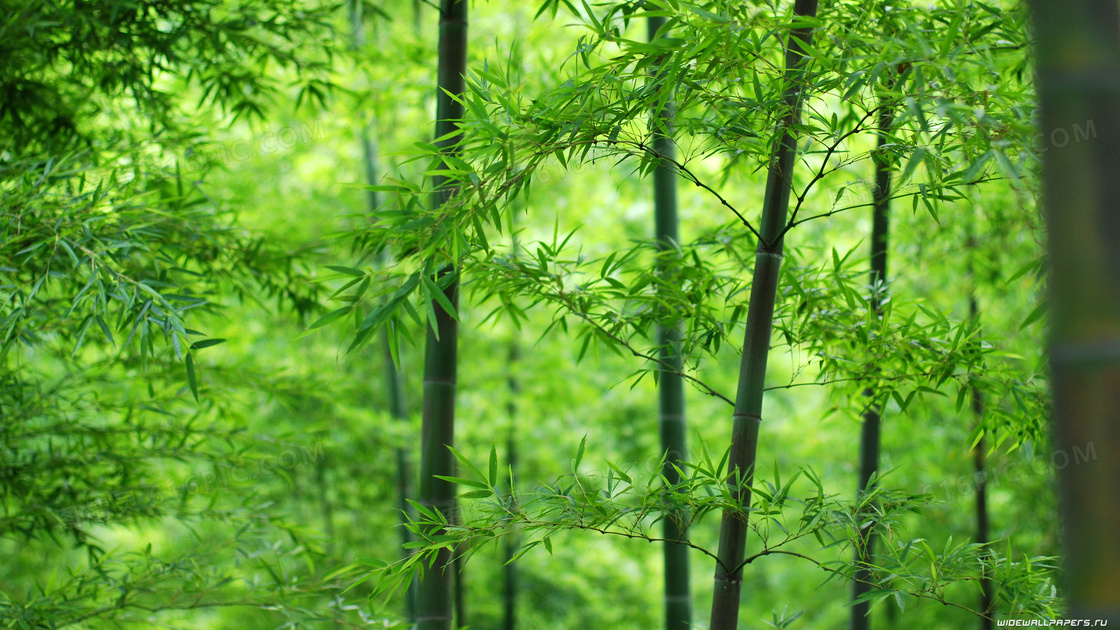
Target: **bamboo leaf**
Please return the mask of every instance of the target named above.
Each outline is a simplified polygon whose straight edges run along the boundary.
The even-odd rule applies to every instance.
[[[343,274],[361,278],[366,276],[366,273],[354,268],[334,265],[325,265],[326,268]]]
[[[343,317],[352,311],[352,307],[348,306],[336,310],[322,317],[314,322],[308,329],[312,330],[320,328]]]
[[[423,281],[427,289],[430,296],[454,319],[458,320],[458,315],[456,310],[447,297],[444,292],[427,274],[423,274]],[[434,318],[430,325],[435,326]]]
[[[584,455],[587,437],[585,434],[581,440],[580,444],[577,451],[577,454],[572,464],[572,469],[573,473],[578,472],[579,465],[582,461]]]
[[[226,342],[226,339],[216,338],[218,339],[207,339],[192,343],[190,347],[191,350],[198,350],[218,345]]]
[[[450,450],[459,462],[478,480],[484,485],[481,487],[489,487],[486,483],[488,479],[473,463],[454,448],[448,444],[446,447]]]
[[[633,486],[633,482],[630,476],[620,468],[608,460],[607,463],[611,471],[618,475],[618,477],[627,483]]]
[[[494,445],[492,444],[489,457],[489,483],[490,487],[496,487],[498,481],[497,477],[498,473],[498,465],[496,449]]]
[[[1046,314],[1048,304],[1046,300],[1042,299],[1039,303],[1024,320],[1019,327],[1020,331],[1026,328],[1037,321]]]
[[[433,475],[433,477],[459,485],[465,485],[481,489],[485,489],[489,493],[489,486],[485,483],[480,481],[453,476]]]
[[[188,352],[185,358],[185,364],[189,387],[197,403],[199,399],[198,384],[192,355]]]

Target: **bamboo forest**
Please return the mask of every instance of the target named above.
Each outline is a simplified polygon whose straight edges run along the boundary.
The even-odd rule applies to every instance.
[[[754,630],[921,630],[1120,625],[1120,2],[1083,0],[0,0],[0,629]]]

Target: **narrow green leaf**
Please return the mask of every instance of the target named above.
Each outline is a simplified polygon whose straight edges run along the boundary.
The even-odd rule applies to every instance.
[[[495,446],[492,444],[489,457],[489,483],[491,487],[495,487],[497,484],[497,480],[498,464],[496,450]]]
[[[366,273],[354,268],[334,265],[326,265],[326,268],[343,274],[358,277],[363,277],[367,275]]]
[[[1047,311],[1047,300],[1042,300],[1032,311],[1020,325],[1019,330],[1022,330],[1039,320]]]
[[[185,363],[189,387],[197,403],[199,399],[198,387],[194,363],[192,355],[188,352],[185,358]]]
[[[572,467],[573,473],[578,471],[579,466],[582,461],[584,455],[587,437],[586,434],[582,439],[578,448],[576,458],[574,459]]]
[[[348,314],[352,309],[352,307],[348,306],[336,310],[322,317],[313,323],[308,329],[311,330],[322,327]]]
[[[489,491],[489,486],[484,482],[453,476],[433,475],[433,477],[459,485],[464,485]]]
[[[427,274],[423,274],[423,281],[431,297],[454,319],[458,319],[457,312],[443,291]],[[434,320],[431,323],[434,329],[435,325]]]
[[[207,339],[192,343],[190,347],[191,350],[197,350],[210,347],[224,343],[227,339],[216,338],[214,339]]]

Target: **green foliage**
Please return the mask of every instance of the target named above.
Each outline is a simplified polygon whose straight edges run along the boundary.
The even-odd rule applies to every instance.
[[[999,586],[997,593],[1000,603],[1017,614],[1046,617],[1053,615],[1056,597],[1044,570],[1053,569],[1051,557],[1016,558],[971,542],[954,543],[951,536],[941,551],[935,551],[924,538],[906,538],[903,516],[928,507],[931,497],[880,486],[853,501],[827,493],[819,476],[807,467],[783,481],[779,471],[751,488],[755,501],[748,510],[738,503],[733,484],[726,483],[727,453],[717,462],[705,449],[699,460],[680,469],[681,481],[671,485],[660,471],[635,479],[632,471],[608,461],[606,474],[578,472],[585,451],[582,443],[569,472],[528,492],[509,495],[499,487],[515,480],[499,480],[496,451],[492,448],[488,475],[455,451],[468,476],[445,478],[469,489],[459,498],[470,502],[452,516],[416,505],[417,513],[407,524],[416,537],[413,555],[391,564],[376,562],[355,585],[372,578],[377,581],[371,597],[390,597],[405,588],[415,575],[434,570],[438,552],[463,553],[465,559],[481,554],[487,546],[513,534],[525,540],[511,562],[539,547],[553,554],[554,541],[561,533],[574,531],[651,542],[667,542],[656,535],[656,524],[665,518],[682,518],[682,542],[718,564],[717,552],[692,540],[689,532],[711,514],[731,513],[747,519],[761,546],[742,561],[746,566],[769,556],[794,557],[824,571],[823,582],[852,578],[859,563],[850,559],[860,531],[874,529],[883,541],[884,550],[873,557],[872,587],[864,597],[869,601],[894,600],[903,611],[912,601],[925,599],[983,614],[953,600],[954,588],[990,574]],[[729,574],[737,567],[724,567]]]
[[[186,161],[171,157],[168,169],[155,167],[154,157],[199,146],[197,111],[261,117],[289,79],[261,71],[277,63],[312,83],[329,68],[330,44],[317,38],[329,28],[330,5],[299,7],[286,3],[95,3],[18,3],[5,12],[0,44],[8,60],[0,74],[0,125],[5,131],[0,160],[0,395],[5,429],[0,434],[1,534],[5,571],[0,617],[4,626],[40,628],[96,624],[146,624],[151,614],[225,607],[270,606],[289,621],[333,618],[346,614],[303,607],[337,586],[310,571],[296,576],[285,566],[308,561],[322,547],[310,529],[284,518],[256,494],[231,492],[229,476],[271,461],[273,470],[258,469],[264,483],[274,476],[277,451],[294,457],[305,444],[276,435],[272,443],[247,435],[244,424],[254,395],[290,397],[290,379],[215,359],[227,337],[208,333],[232,299],[258,304],[276,299],[277,310],[302,318],[318,309],[320,287],[308,277],[306,255],[247,232],[234,212],[208,195],[206,186],[181,171]],[[150,532],[178,530],[198,543],[178,548],[110,543],[116,531]],[[245,577],[258,569],[271,577],[246,584]]]
[[[305,76],[303,88],[322,102],[331,86],[325,79],[333,49],[327,41],[336,5],[327,2],[304,3],[264,0],[234,5],[214,0],[182,2],[99,0],[74,4],[6,2],[0,48],[6,61],[0,80],[4,106],[0,110],[0,124],[12,132],[5,151],[61,153],[77,144],[103,146],[120,138],[172,140],[191,130],[183,102],[174,92],[188,92],[198,105],[217,106],[238,116],[259,117],[285,86],[267,71],[272,66],[294,69]]]
[[[955,627],[973,623],[978,579],[986,575],[997,585],[996,617],[1050,618],[1062,613],[1047,416],[1050,404],[1042,338],[1050,314],[1038,296],[1048,273],[1039,224],[1033,74],[1024,9],[1017,3],[823,2],[807,72],[783,79],[781,58],[790,2],[475,3],[461,136],[446,156],[430,133],[435,55],[434,11],[424,2],[362,2],[369,37],[351,47],[345,7],[317,1],[205,2],[14,3],[0,20],[0,138],[0,625],[16,627],[281,627],[403,625],[406,607],[393,597],[442,550],[466,554],[473,626],[497,627],[504,543],[517,540],[519,619],[526,628],[647,628],[659,625],[661,545],[661,520],[683,514],[697,610],[710,602],[719,512],[729,511],[750,525],[742,617],[748,626],[837,627],[848,614],[839,583],[857,575],[851,547],[869,530],[882,541],[870,562],[872,615],[897,615],[904,626]],[[665,483],[653,385],[669,370],[689,382],[690,444],[724,444],[759,236],[758,203],[784,94],[796,87],[806,94],[777,301],[759,469],[747,507],[732,500],[740,481],[702,447],[684,455],[679,483]],[[382,331],[412,399],[420,393],[420,350],[437,305],[455,314],[461,329],[456,441],[461,510],[410,512],[414,554],[402,558],[396,454],[417,456],[420,413],[395,418],[383,386]],[[874,165],[894,165],[890,288],[869,285],[865,252]],[[884,474],[875,491],[853,499],[856,420],[869,403],[882,407]],[[660,165],[679,177],[681,238],[669,249],[650,238],[648,176]],[[967,450],[983,436],[988,449],[993,543],[976,545],[968,512],[975,480]],[[231,160],[199,158],[285,127],[317,129],[310,141]],[[656,152],[655,112],[673,99],[676,157]],[[509,433],[517,440],[517,479],[489,447]],[[880,106],[898,112],[885,149],[875,148]],[[448,264],[461,271],[461,302],[448,304]],[[979,426],[968,410],[974,386],[989,410]],[[656,329],[680,322],[682,337],[663,349]],[[966,296],[974,291],[982,306],[982,329],[968,317]],[[376,184],[367,187],[366,146],[379,156]],[[644,20],[665,17],[658,38],[646,41]],[[441,181],[456,188],[446,203],[431,203]],[[507,360],[513,338],[525,343],[513,369]],[[661,362],[662,349],[682,358],[681,368]],[[284,455],[294,466],[261,469]]]
[[[933,305],[925,293],[910,299],[881,294],[882,314],[869,306],[862,258],[820,246],[813,237],[829,233],[817,224],[869,206],[864,170],[881,161],[899,165],[892,196],[925,213],[939,228],[983,186],[1007,186],[1023,199],[1033,195],[1032,107],[1022,7],[947,3],[920,7],[907,3],[829,3],[815,20],[790,20],[782,7],[657,2],[592,6],[547,2],[540,11],[556,15],[563,4],[585,29],[559,76],[542,87],[520,74],[521,59],[473,68],[462,101],[465,111],[455,157],[448,158],[433,144],[414,142],[420,174],[414,178],[387,178],[373,189],[387,197],[382,210],[354,242],[368,256],[387,247],[398,261],[393,268],[365,271],[334,297],[348,304],[331,318],[355,315],[354,350],[384,326],[395,332],[431,325],[423,307],[437,298],[436,271],[446,263],[461,269],[472,300],[490,312],[483,321],[529,322],[534,306],[551,313],[541,340],[558,331],[572,334],[577,362],[603,350],[638,359],[628,379],[635,388],[646,374],[662,372],[653,326],[683,320],[680,374],[705,394],[733,402],[700,372],[715,369],[742,324],[753,263],[749,252],[764,239],[757,219],[722,188],[738,173],[763,167],[773,151],[771,132],[787,114],[785,96],[796,90],[807,95],[805,120],[791,130],[798,139],[800,173],[794,176],[790,213],[773,238],[792,242],[777,305],[776,330],[795,363],[788,381],[768,388],[827,387],[836,411],[855,418],[871,403],[907,414],[947,405],[960,413],[975,384],[993,404],[969,442],[992,433],[991,448],[1046,441],[1044,380],[1001,339]],[[723,213],[723,222],[663,253],[650,239],[588,255],[586,241],[553,225],[552,237],[525,244],[527,256],[515,259],[501,245],[521,207],[535,203],[534,184],[556,169],[578,171],[611,162],[626,176],[643,177],[665,164]],[[986,551],[972,546],[970,578],[959,567],[960,549],[946,548],[942,573],[934,567],[916,590],[948,603],[940,584],[979,579]],[[788,29],[811,24],[818,30],[805,72],[783,75],[781,36]],[[679,159],[660,155],[652,147],[657,131],[649,116],[674,100]],[[652,16],[667,18],[655,41],[631,39],[632,21]],[[869,143],[883,107],[895,113],[882,150]],[[426,203],[438,181],[457,184],[455,196],[433,207]],[[882,566],[910,567],[911,558],[889,545]],[[432,549],[451,549],[465,540],[443,534]],[[513,517],[495,513],[479,522],[493,525]],[[1037,598],[1036,614],[1047,614],[1050,599]],[[961,238],[942,228],[937,239]],[[362,305],[387,294],[389,301]]]

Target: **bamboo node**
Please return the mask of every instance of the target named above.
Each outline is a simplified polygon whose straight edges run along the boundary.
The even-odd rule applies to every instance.
[[[757,423],[761,423],[762,419],[761,415],[751,412],[734,412],[733,415],[733,419],[740,419],[740,418],[753,420]]]

